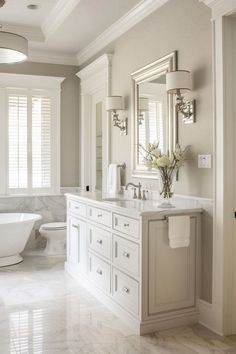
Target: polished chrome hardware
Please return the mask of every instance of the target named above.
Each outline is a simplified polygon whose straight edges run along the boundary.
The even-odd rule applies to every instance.
[[[101,269],[97,269],[96,273],[97,271],[97,274],[102,275],[102,270]]]
[[[130,290],[126,287],[123,287],[123,292],[128,293],[129,293]]]
[[[142,200],[146,200],[147,199],[146,196],[146,191],[144,189],[142,192]]]
[[[75,209],[80,209],[80,207],[79,206],[75,206]]]
[[[133,188],[133,199],[137,199],[137,197],[136,188]]]
[[[127,190],[129,186],[134,186],[132,187],[138,188],[138,198],[136,195],[136,190],[134,190],[133,200],[134,199],[142,199],[141,191],[141,187],[142,187],[140,182],[139,181],[138,185],[136,185],[133,183],[130,182],[126,184],[125,190]]]
[[[98,218],[102,217],[102,214],[97,214],[97,217],[100,217]]]
[[[123,256],[127,258],[131,257],[129,256],[131,255],[127,252],[123,252]]]
[[[118,164],[118,166],[116,167],[124,169],[126,168],[126,163],[125,162],[122,164]]]
[[[124,227],[129,227],[129,224],[128,223],[124,223]]]
[[[102,244],[102,239],[97,239],[97,243],[100,244]]]
[[[75,229],[79,229],[79,225],[73,224],[72,223],[72,227],[77,228]]]

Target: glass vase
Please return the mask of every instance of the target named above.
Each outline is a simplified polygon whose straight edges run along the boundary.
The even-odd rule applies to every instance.
[[[174,193],[175,184],[176,178],[176,173],[174,173],[170,176],[166,177],[168,176],[163,177],[163,176],[158,170],[158,183],[160,199],[160,203],[158,206],[158,207],[163,208],[174,208],[174,205],[172,204],[172,200]]]

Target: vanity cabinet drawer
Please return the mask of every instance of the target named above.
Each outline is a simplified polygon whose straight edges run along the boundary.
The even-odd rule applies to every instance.
[[[139,277],[139,245],[115,235],[113,237],[113,263],[119,267],[126,271],[135,277]]]
[[[111,276],[110,265],[94,255],[90,253],[89,254],[89,276],[90,280],[94,282],[98,287],[107,292],[110,292],[110,280]]]
[[[89,243],[89,248],[94,251],[106,258],[111,259],[111,233],[107,231],[101,229],[90,225],[88,225]]]
[[[117,230],[121,232],[136,238],[138,239],[139,237],[139,221],[128,217],[117,214],[113,214],[113,226],[114,230]]]
[[[121,306],[125,308],[132,313],[136,315],[138,315],[139,311],[139,283],[133,279],[129,277],[115,268],[113,268],[113,296],[114,300],[118,302]]]
[[[77,201],[71,200],[69,200],[68,203],[68,211],[79,216],[83,216],[86,217],[86,205]]]
[[[111,226],[111,213],[108,211],[98,208],[89,206],[88,209],[88,218],[92,220],[102,224],[106,226]]]

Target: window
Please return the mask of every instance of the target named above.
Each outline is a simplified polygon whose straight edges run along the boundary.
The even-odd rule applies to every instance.
[[[14,95],[9,95],[8,100],[8,180],[9,188],[15,189],[20,188],[27,188],[28,184],[28,159],[27,155],[28,147],[28,140],[27,107],[27,96]]]
[[[142,146],[146,148],[149,143],[159,143],[159,147],[163,152],[165,147],[164,136],[164,120],[163,103],[157,100],[149,99],[149,108],[148,112],[143,113],[147,116],[139,127],[139,141]],[[143,164],[143,155],[139,153],[139,164]]]
[[[0,140],[0,163],[3,168],[0,174],[0,194],[40,194],[45,193],[49,194],[59,192],[60,186],[60,90],[58,90],[58,85],[62,80],[61,78],[52,78],[46,77],[46,86],[53,86],[54,79],[56,79],[56,88],[42,88],[43,80],[39,82],[39,88],[11,88],[7,87],[0,91],[0,108],[5,114],[0,115],[0,129],[5,132]],[[15,75],[16,79],[23,76],[31,87],[33,82],[42,79],[42,77],[29,76],[23,75]],[[14,75],[8,74],[4,75],[10,75],[12,80]],[[5,178],[3,171],[5,169]]]

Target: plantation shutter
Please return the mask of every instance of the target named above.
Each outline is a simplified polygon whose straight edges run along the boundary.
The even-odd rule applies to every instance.
[[[163,113],[162,111],[163,107],[162,103],[158,101],[149,100],[149,108],[148,112],[144,112],[144,119],[139,127],[139,142],[145,149],[149,143],[159,143],[159,148],[164,152],[164,138],[163,131],[164,131]],[[144,158],[142,154],[139,154],[138,164],[142,164]]]
[[[27,95],[9,95],[8,98],[8,184],[9,188],[20,189],[27,188],[28,184],[28,150],[27,127]]]
[[[13,192],[21,191],[23,192],[37,190],[48,190],[52,188],[52,101],[51,97],[27,94],[10,93],[8,96],[8,188]]]
[[[51,99],[47,97],[39,97],[33,96],[32,99],[32,188],[51,188],[51,169],[52,153],[51,149],[52,145],[51,134]]]
[[[162,116],[163,118],[162,107],[162,103],[158,101],[150,101],[149,104],[149,134],[150,138],[149,138],[151,143],[157,142],[159,143],[159,147],[163,152],[164,148],[164,144],[163,127],[163,121]]]

